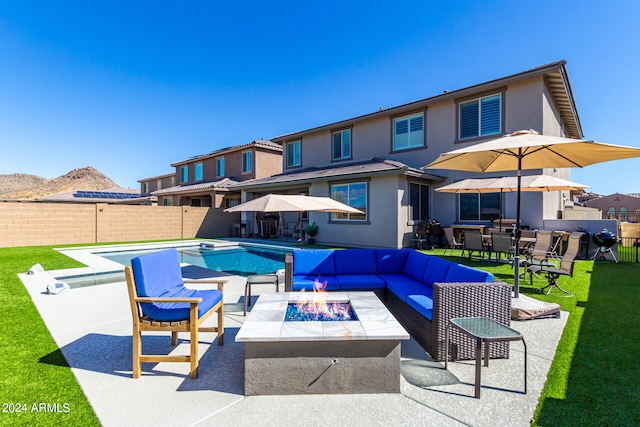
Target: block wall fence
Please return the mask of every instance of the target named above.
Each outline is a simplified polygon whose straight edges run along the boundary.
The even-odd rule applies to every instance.
[[[65,244],[77,244],[191,238],[210,238],[230,235],[232,223],[240,223],[240,213],[224,213],[219,209],[203,207],[179,206],[153,206],[98,204],[79,204],[0,201],[0,247],[31,246]]]

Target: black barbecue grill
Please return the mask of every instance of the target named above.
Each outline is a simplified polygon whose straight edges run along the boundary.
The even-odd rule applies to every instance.
[[[598,247],[592,259],[594,260],[599,259],[605,259],[605,254],[610,253],[616,264],[618,261],[615,255],[610,249],[618,242],[617,235],[611,232],[604,228],[603,230],[592,235],[592,240]]]

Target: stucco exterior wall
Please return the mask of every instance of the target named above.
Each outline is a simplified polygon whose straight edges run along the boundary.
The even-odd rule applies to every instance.
[[[239,214],[225,213],[215,209],[200,207],[119,205],[99,204],[62,204],[27,202],[2,202],[0,206],[0,247],[117,242],[203,237],[229,236],[232,223],[239,222]]]

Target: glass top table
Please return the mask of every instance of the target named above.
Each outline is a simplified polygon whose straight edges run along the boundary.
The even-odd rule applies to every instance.
[[[445,346],[445,369],[448,368],[450,331],[452,327],[472,338],[476,340],[475,398],[480,398],[481,371],[482,347],[484,342],[484,351],[485,367],[489,367],[489,351],[491,342],[518,341],[522,341],[524,348],[524,392],[526,395],[527,385],[527,353],[525,340],[521,333],[490,318],[478,317],[472,317],[468,318],[451,318],[446,331]]]

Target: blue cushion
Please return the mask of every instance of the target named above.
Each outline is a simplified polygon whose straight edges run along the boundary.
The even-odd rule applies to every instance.
[[[419,313],[426,318],[431,321],[432,320],[433,304],[433,300],[425,295],[409,295],[406,301],[408,305],[415,309]]]
[[[377,272],[376,265],[375,250],[371,249],[348,249],[346,250],[338,250],[334,252],[335,262],[335,270],[337,275],[348,275],[371,274],[376,274]]]
[[[317,286],[316,283],[324,286],[323,289],[328,291],[339,290],[340,288],[340,284],[334,276],[316,276],[294,275],[292,283],[292,290],[295,291],[311,291],[315,290]]]
[[[379,274],[392,274],[403,273],[408,256],[412,250],[408,249],[375,249],[376,256],[377,272]]]
[[[452,282],[492,282],[494,278],[493,274],[485,271],[459,264],[453,264],[449,270],[445,279],[439,281]]]
[[[334,250],[320,250],[298,249],[293,251],[293,275],[335,275]]]
[[[340,284],[340,290],[365,289],[378,289],[385,288],[386,285],[384,281],[377,276],[372,274],[363,274],[361,275],[352,274],[348,275],[337,275],[336,278]]]
[[[444,282],[450,267],[451,266],[456,264],[441,258],[436,257],[432,257],[425,271],[422,281],[431,287],[433,286],[433,283]]]
[[[430,260],[430,258],[435,258],[413,250],[409,252],[408,258],[405,265],[404,272],[406,274],[415,280],[420,282],[423,280],[425,271]]]
[[[168,249],[137,257],[131,260],[137,294],[142,297],[200,297],[203,301],[198,304],[198,318],[208,311],[222,299],[222,293],[217,290],[194,290],[185,288],[183,283],[178,253],[176,249]],[[142,303],[142,312],[152,319],[160,321],[177,321],[189,319],[190,303]]]
[[[388,273],[386,274],[378,274],[378,277],[385,281],[388,284],[394,282],[417,282],[413,278],[403,273],[397,274]]]
[[[174,247],[173,249],[164,250],[133,258],[131,261],[138,296],[162,296],[167,293],[173,291],[178,287],[183,285],[182,277],[178,252]]]
[[[426,285],[420,282],[414,281],[400,281],[398,282],[387,282],[387,290],[395,294],[397,297],[406,302],[408,295],[423,295],[431,297],[433,293],[432,289]]]
[[[152,304],[147,303],[141,304],[143,313],[152,319],[159,321],[177,321],[189,319],[190,307],[190,303],[154,303]],[[218,290],[195,290],[182,287],[180,290],[172,295],[162,295],[166,297],[199,297],[203,299],[198,305],[198,318],[200,318],[214,306],[222,300],[222,293]]]

